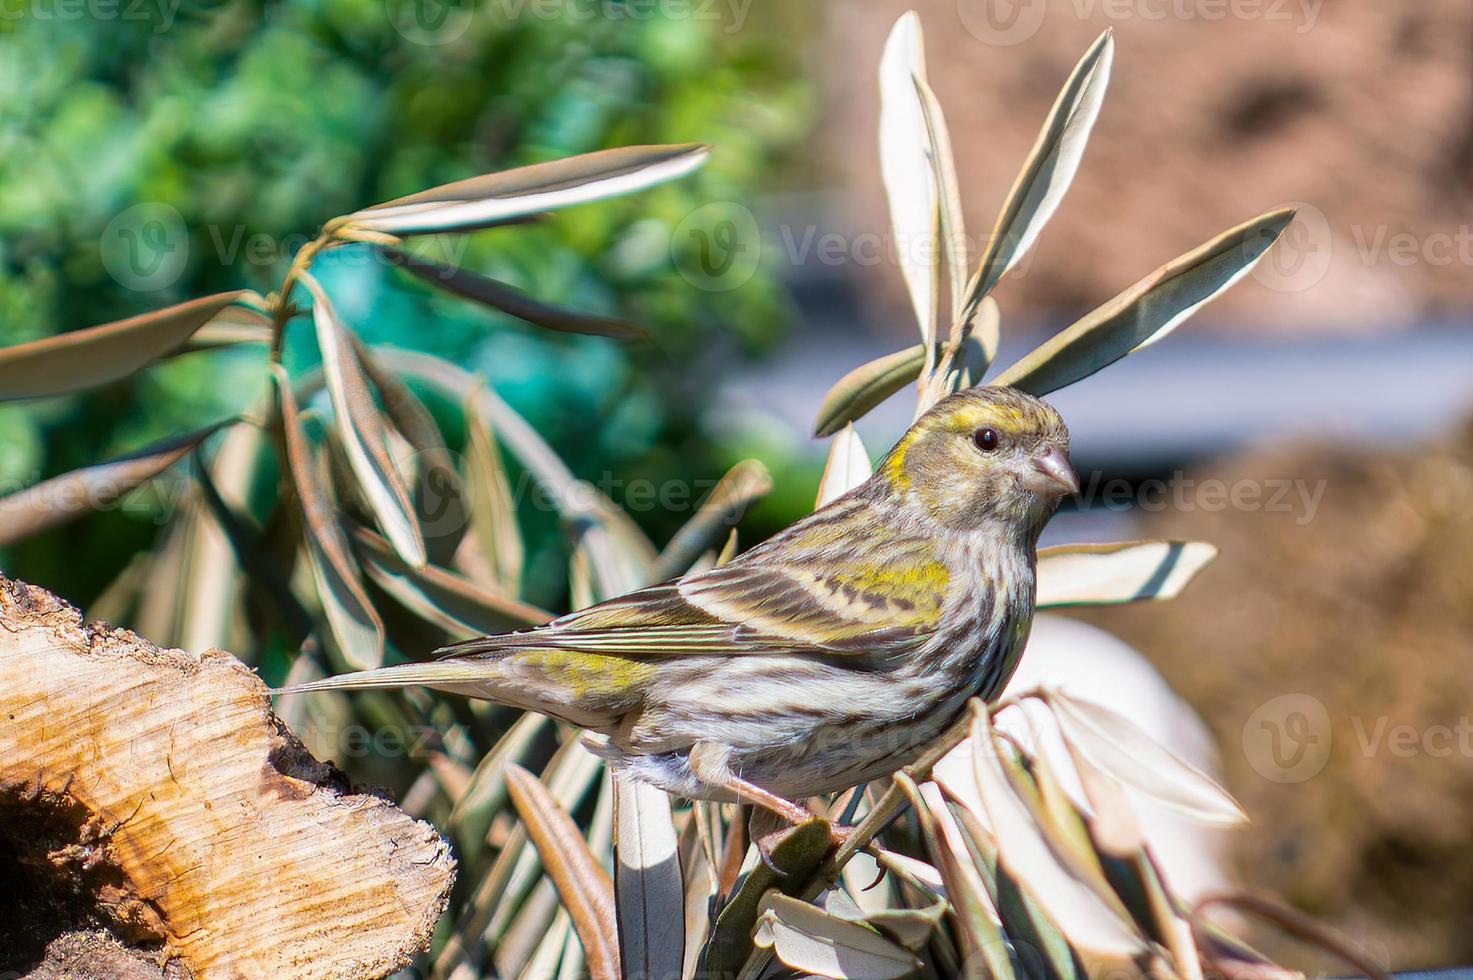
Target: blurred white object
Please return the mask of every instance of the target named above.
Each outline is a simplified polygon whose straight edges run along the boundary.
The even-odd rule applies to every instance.
[[[1036,616],[1030,640],[1004,696],[1013,696],[1046,687],[1062,690],[1078,699],[1091,701],[1124,715],[1174,754],[1206,774],[1219,778],[1217,750],[1205,725],[1192,708],[1176,694],[1138,651],[1101,629],[1063,617],[1043,614]],[[1229,886],[1225,855],[1230,830],[1198,824],[1126,785],[1123,790],[1134,808],[1146,840],[1171,890],[1188,902]],[[1043,754],[1052,764],[1068,793],[1080,803],[1085,799],[1070,758],[1047,708],[1033,700],[998,714],[997,726]],[[986,814],[976,794],[969,739],[945,757],[935,770],[938,777],[979,814]]]

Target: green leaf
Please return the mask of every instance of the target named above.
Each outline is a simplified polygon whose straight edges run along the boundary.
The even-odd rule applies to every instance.
[[[1041,396],[1077,382],[1113,362],[1164,338],[1191,314],[1246,275],[1290,223],[1295,213],[1288,208],[1261,215],[1174,259],[1035,349],[999,375],[991,384],[1014,387]]]
[[[233,419],[155,444],[128,456],[78,469],[41,482],[0,499],[0,547],[4,547],[108,505],[164,471],[200,445],[204,440],[224,426],[233,423]]]
[[[910,952],[866,926],[840,918],[814,906],[770,890],[764,897],[754,934],[754,944],[760,948],[771,948],[782,963],[795,970],[820,977],[862,980],[888,980],[910,975],[921,967],[921,961]]]
[[[587,965],[593,980],[620,980],[621,975],[612,880],[573,822],[548,789],[528,771],[515,763],[507,762],[506,779],[511,799],[546,870],[572,920],[587,957]]]
[[[1098,38],[1076,66],[1058,96],[1032,150],[1004,204],[968,291],[967,310],[975,307],[1030,248],[1058,206],[1076,174],[1092,128],[1098,116],[1108,82],[1113,52],[1111,32],[1107,30]]]
[[[684,961],[684,918],[674,912],[683,908],[685,892],[669,795],[655,786],[615,774],[613,783],[614,815],[615,893],[617,904],[621,960],[629,977],[680,977]]]
[[[1235,800],[1211,778],[1179,758],[1122,715],[1094,702],[1069,696],[1059,691],[1050,691],[1047,697],[1065,740],[1102,771],[1121,782],[1134,787],[1160,803],[1203,823],[1229,825],[1245,823],[1247,818]]]
[[[430,355],[380,346],[377,355],[406,377],[417,379],[444,392],[454,401],[473,401],[474,409],[494,426],[499,441],[525,465],[546,489],[592,563],[601,594],[616,595],[648,582],[654,551],[646,536],[623,511],[613,505],[594,485],[578,480],[535,429],[489,389],[477,375]]]
[[[363,588],[348,550],[347,540],[337,520],[337,510],[320,481],[289,380],[282,366],[272,365],[272,376],[276,386],[288,471],[306,526],[307,552],[323,610],[340,652],[354,667],[367,671],[382,666],[384,654],[384,627]]]
[[[347,328],[339,320],[325,292],[309,274],[300,273],[300,280],[313,297],[313,313],[326,383],[333,407],[337,432],[358,486],[363,491],[373,515],[400,555],[413,566],[422,566],[428,561],[425,546],[405,481],[390,455],[382,413],[372,395],[371,386]]]
[[[0,401],[51,396],[92,388],[126,377],[180,347],[205,324],[235,302],[252,294],[245,290],[212,295],[130,318],[0,349]]]
[[[1207,543],[1158,540],[1107,544],[1069,545],[1038,549],[1036,608],[1106,605],[1175,598],[1217,555],[1217,548]]]
[[[704,163],[710,148],[699,143],[664,146],[632,146],[615,148],[479,176],[436,187],[362,210],[330,223],[330,227],[349,226],[400,235],[408,235],[477,227],[541,211],[551,210],[642,190],[689,173]]]
[[[644,329],[621,319],[576,311],[544,303],[509,285],[466,269],[448,265],[395,249],[381,249],[387,258],[429,284],[480,303],[533,325],[560,332],[626,339],[641,339],[649,337]]]

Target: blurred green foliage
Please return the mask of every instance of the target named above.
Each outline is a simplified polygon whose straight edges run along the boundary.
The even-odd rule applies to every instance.
[[[796,12],[711,9],[712,16],[662,16],[648,5],[492,1],[473,7],[442,7],[434,0],[332,0],[218,5],[147,0],[69,7],[38,2],[12,8],[0,28],[0,343],[7,344],[119,318],[229,287],[274,288],[296,248],[330,216],[473,174],[622,144],[709,141],[717,150],[698,174],[648,193],[560,212],[539,223],[432,241],[430,251],[564,305],[618,314],[651,330],[645,345],[549,334],[428,289],[352,248],[320,265],[343,316],[368,339],[430,350],[482,371],[583,477],[615,474],[658,481],[717,475],[731,457],[699,430],[695,408],[725,359],[770,344],[790,318],[782,288],[761,269],[729,291],[697,288],[671,259],[680,220],[708,201],[745,202],[809,124],[809,96],[793,61]],[[259,354],[235,351],[186,356],[85,396],[0,407],[0,477],[7,490],[249,407],[264,382]],[[8,555],[5,570],[85,603],[154,535],[158,516],[144,507],[98,515],[42,536]],[[299,366],[316,360],[310,327],[300,320],[289,333],[289,353]],[[689,514],[635,513],[659,540]],[[151,265],[126,264],[138,247],[153,249]]]

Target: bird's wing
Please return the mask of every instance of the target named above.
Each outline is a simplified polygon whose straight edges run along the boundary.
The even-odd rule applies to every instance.
[[[939,623],[949,581],[948,571],[925,540],[892,538],[884,542],[871,541],[842,560],[807,560],[800,547],[766,548],[757,559],[737,562],[615,598],[527,631],[469,641],[445,651],[458,656],[536,648],[555,648],[622,656],[804,652],[828,654],[900,652],[929,636]]]

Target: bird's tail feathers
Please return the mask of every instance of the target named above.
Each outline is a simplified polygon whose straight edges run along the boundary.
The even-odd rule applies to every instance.
[[[344,674],[271,690],[271,695],[285,695],[330,690],[352,690],[382,688],[397,688],[410,686],[455,687],[487,681],[489,672],[486,664],[454,660],[442,660],[419,663],[409,663]]]

